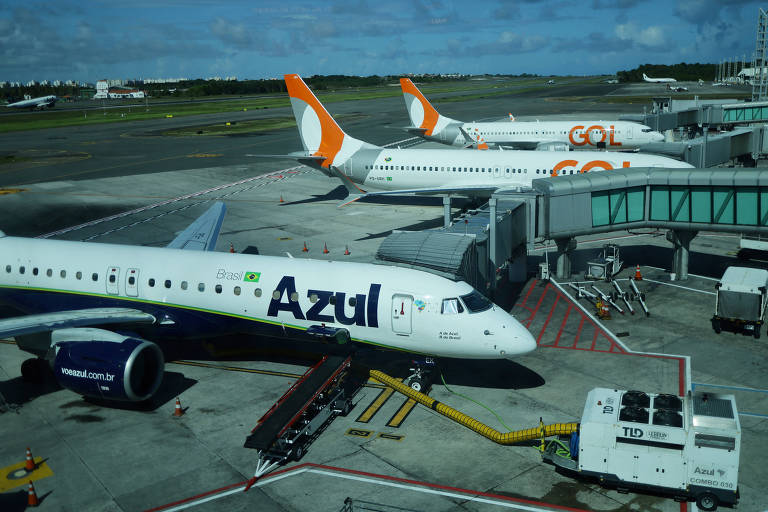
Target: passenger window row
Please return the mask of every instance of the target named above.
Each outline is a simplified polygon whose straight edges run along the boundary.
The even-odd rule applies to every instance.
[[[38,276],[40,273],[40,269],[37,267],[32,267],[31,272],[32,276]],[[27,268],[23,265],[18,267],[18,273],[21,275],[25,275]],[[63,269],[58,272],[59,278],[67,278],[67,271]],[[54,269],[48,268],[45,272],[45,276],[49,277],[53,277]],[[78,280],[82,280],[84,274],[80,271],[75,272],[75,278]],[[6,265],[5,269],[6,273],[10,274],[13,270],[12,265]],[[99,278],[98,277],[98,273],[92,273],[91,277],[92,281],[97,282]]]

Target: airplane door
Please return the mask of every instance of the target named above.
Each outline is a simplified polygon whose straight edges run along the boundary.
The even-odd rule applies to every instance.
[[[343,167],[344,171],[347,176],[352,176],[352,170],[351,159],[348,159],[344,162]]]
[[[119,280],[118,282],[120,272],[119,267],[109,267],[107,272],[106,285],[106,289],[107,293],[111,295],[115,295],[119,294]]]
[[[633,127],[630,126],[626,128],[626,135],[627,139],[632,139],[633,137]]]
[[[138,296],[138,290],[139,270],[134,268],[128,268],[126,274],[126,280],[125,285],[126,295],[135,297]]]
[[[392,300],[392,328],[395,333],[401,335],[410,335],[412,331],[412,310],[413,298],[411,295],[399,294],[394,294]]]

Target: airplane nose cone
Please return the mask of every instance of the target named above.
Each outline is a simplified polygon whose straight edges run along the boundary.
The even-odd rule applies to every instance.
[[[531,352],[537,348],[537,344],[535,339],[527,329],[521,325],[519,325],[509,344],[507,352],[503,355],[507,358],[512,358],[526,354]]]

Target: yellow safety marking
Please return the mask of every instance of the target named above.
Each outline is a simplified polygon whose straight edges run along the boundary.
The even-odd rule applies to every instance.
[[[356,420],[356,422],[364,423],[368,423],[388,399],[393,395],[394,391],[392,388],[387,387],[382,390],[377,397],[361,414]]]
[[[417,404],[415,400],[408,398],[401,406],[397,411],[387,423],[386,426],[393,428],[399,428],[403,422]]]
[[[377,437],[380,438],[389,440],[398,441],[398,442],[403,440],[405,436],[403,435],[394,434],[380,432]]]
[[[26,189],[18,188],[0,188],[0,195],[5,195],[18,193],[26,191]]]
[[[414,390],[397,379],[393,378],[378,370],[370,370],[370,376],[402,394],[454,421],[499,444],[506,445],[517,444],[523,442],[542,439],[546,437],[570,434],[577,431],[579,424],[575,422],[550,424],[521,430],[503,433],[498,431],[463,413],[424,394]]]
[[[190,158],[211,158],[224,156],[222,154],[204,153],[197,153],[188,155],[186,155]]]
[[[350,436],[366,438],[370,437],[370,436],[375,432],[370,430],[350,428],[351,429],[347,430],[345,434]]]
[[[290,237],[280,237],[279,236],[278,241],[289,241],[293,239]]]
[[[53,472],[41,457],[35,457],[34,460],[37,468],[30,472],[28,472],[24,469],[25,461],[0,469],[0,493],[13,489],[20,486],[26,485],[31,481],[36,481],[53,475]]]

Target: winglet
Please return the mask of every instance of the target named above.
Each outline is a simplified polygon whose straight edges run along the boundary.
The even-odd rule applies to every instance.
[[[193,250],[214,251],[226,209],[225,203],[218,201],[191,224],[174,239],[167,247],[186,250]]]
[[[440,115],[436,110],[409,78],[401,78],[400,82],[405,101],[406,107],[413,126],[427,130],[423,133],[428,136],[432,135]]]
[[[326,159],[319,165],[327,168],[333,163],[334,159],[341,149],[346,136],[344,132],[303,81],[298,74],[285,74],[284,78],[303,146],[310,153],[314,156],[321,156]]]

